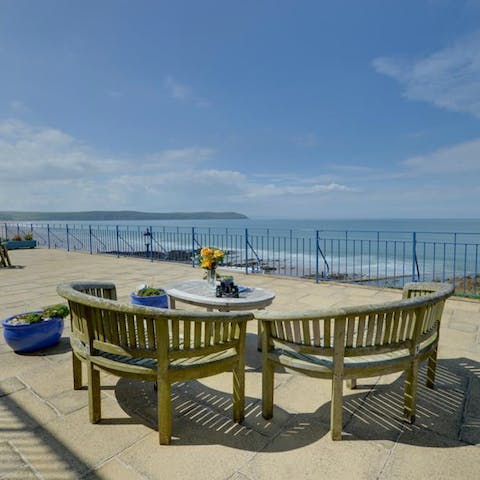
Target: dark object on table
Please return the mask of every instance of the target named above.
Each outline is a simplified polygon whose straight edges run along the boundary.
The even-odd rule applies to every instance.
[[[233,279],[226,279],[221,281],[220,285],[216,287],[216,297],[222,297],[239,298],[239,293],[238,286],[234,285]]]

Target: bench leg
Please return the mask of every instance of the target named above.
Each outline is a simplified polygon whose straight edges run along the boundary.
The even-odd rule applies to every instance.
[[[172,418],[171,403],[171,385],[169,382],[162,379],[157,379],[157,386],[158,410],[158,418],[159,440],[160,444],[167,445],[171,443]]]
[[[262,363],[262,414],[265,419],[270,419],[273,415],[273,401],[274,379],[274,366],[272,362],[268,360],[264,359]]]
[[[428,358],[426,378],[426,387],[433,389],[434,387],[436,370],[437,360],[438,344],[436,344],[435,347]]]
[[[101,418],[101,402],[100,379],[100,374],[99,370],[96,370],[90,362],[88,365],[88,388],[89,410],[89,417],[91,423],[97,423]]]
[[[72,351],[72,357],[73,379],[73,386],[74,390],[78,390],[82,388],[82,363],[74,353]]]
[[[348,379],[346,383],[347,383],[347,387],[350,389],[355,389],[357,386],[357,379],[355,378],[350,378],[352,379]]]
[[[414,423],[415,419],[416,409],[417,394],[418,376],[418,361],[414,361],[410,368],[406,372],[406,376],[404,396],[404,415],[409,423]]]
[[[257,351],[261,352],[262,350],[262,328],[260,320],[257,320]]]
[[[233,370],[233,418],[235,422],[240,423],[244,420],[245,400],[245,370],[244,365],[237,365]]]
[[[342,412],[343,404],[343,377],[334,378],[337,377],[334,375],[332,382],[331,416],[331,436],[332,440],[341,440],[342,438],[343,416]]]

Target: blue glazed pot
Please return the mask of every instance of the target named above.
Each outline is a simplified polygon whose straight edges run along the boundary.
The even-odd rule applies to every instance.
[[[3,320],[2,322],[4,337],[7,344],[17,353],[24,353],[36,351],[56,344],[60,340],[64,326],[63,318],[50,318],[37,323],[27,324],[10,324],[9,321],[18,315],[14,315]],[[40,311],[36,311],[31,313],[40,313]]]
[[[131,292],[130,296],[132,304],[137,305],[152,307],[161,308],[168,308],[168,298],[167,294],[150,296],[138,296]]]
[[[34,248],[38,245],[36,240],[19,240],[17,241],[11,240],[5,242],[5,244],[8,250],[21,249]]]

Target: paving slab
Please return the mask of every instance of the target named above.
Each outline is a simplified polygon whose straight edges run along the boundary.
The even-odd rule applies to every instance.
[[[217,480],[229,478],[252,459],[254,452],[260,450],[268,443],[268,439],[254,431],[246,428],[235,427],[232,422],[224,418],[205,416],[200,415],[197,421],[192,422],[189,418],[175,418],[174,435],[172,444],[168,446],[159,446],[157,432],[153,433],[119,456],[122,461],[149,479],[157,479],[174,478],[178,479],[193,478],[197,480]]]
[[[298,415],[294,417],[289,425],[269,443],[268,447],[257,454],[240,472],[252,479],[288,478],[317,479],[321,478],[336,479],[352,478],[359,479],[370,479],[377,478],[389,455],[388,451],[375,443],[360,440],[352,441],[332,442],[329,435],[329,425],[318,422],[309,416]]]
[[[100,480],[104,479],[127,480],[148,480],[148,478],[136,471],[130,466],[120,461],[120,460],[116,458],[109,461],[83,478],[86,480]]]
[[[479,478],[480,464],[479,448],[423,430],[417,432],[413,435],[409,434],[410,438],[414,437],[414,446],[405,438],[400,437],[399,442],[396,446],[393,454],[389,456],[385,466],[378,480],[422,480],[429,478],[443,480],[459,479],[466,480],[475,480]]]

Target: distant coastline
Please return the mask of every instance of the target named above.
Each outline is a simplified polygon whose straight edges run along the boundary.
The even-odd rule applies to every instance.
[[[12,211],[0,211],[0,221],[107,221],[126,220],[130,221],[135,220],[219,220],[217,219],[225,220],[248,219],[246,215],[235,212],[167,212],[163,213],[157,212],[149,212],[127,211],[92,211],[70,212],[34,212]]]

